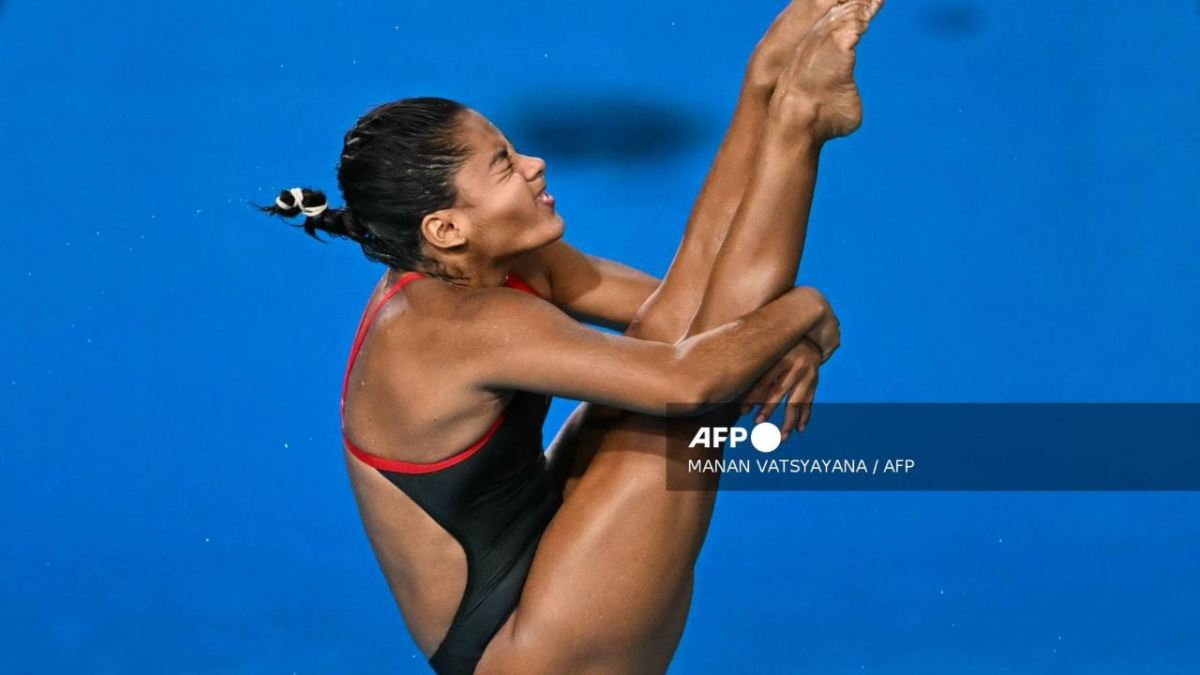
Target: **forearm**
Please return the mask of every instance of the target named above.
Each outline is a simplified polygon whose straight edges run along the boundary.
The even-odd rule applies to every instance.
[[[574,317],[585,322],[624,332],[640,308],[661,282],[657,277],[622,263],[588,254],[585,258],[596,280],[588,289],[571,297],[563,299],[555,296],[555,302],[565,309]]]
[[[800,287],[791,290],[754,311],[726,324],[686,339],[678,345],[685,368],[690,372],[702,374],[704,403],[717,403],[729,401],[749,387],[758,376],[793,347],[826,316],[828,308],[821,295],[812,288]]]

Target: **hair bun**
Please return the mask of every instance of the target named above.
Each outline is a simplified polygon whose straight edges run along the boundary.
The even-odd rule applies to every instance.
[[[316,217],[325,211],[328,207],[327,199],[324,194],[316,191],[306,190],[300,187],[296,187],[282,191],[275,201],[275,205],[282,211],[286,212],[298,209],[307,217]]]

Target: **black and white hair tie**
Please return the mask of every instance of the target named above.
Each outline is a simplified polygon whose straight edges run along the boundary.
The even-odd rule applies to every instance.
[[[293,196],[294,204],[290,205],[286,204],[282,199],[282,193],[275,201],[276,206],[283,210],[289,210],[293,208],[299,207],[304,215],[308,217],[314,217],[324,212],[328,207],[327,201],[314,206],[304,206],[303,195],[303,190],[299,187],[295,187],[286,191]]]

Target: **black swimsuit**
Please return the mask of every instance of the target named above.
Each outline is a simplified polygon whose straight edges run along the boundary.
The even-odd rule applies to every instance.
[[[517,604],[540,537],[561,503],[561,489],[549,472],[542,445],[542,427],[551,397],[528,392],[517,392],[483,437],[464,451],[434,463],[410,463],[382,458],[362,451],[343,434],[346,448],[360,460],[380,471],[458,541],[466,554],[467,582],[460,604],[444,639],[430,659],[431,667],[441,675],[472,674],[484,650]],[[419,272],[405,273],[373,308],[367,308],[357,331],[347,367],[342,396],[343,421],[349,373],[375,313],[405,284],[423,277]],[[536,294],[528,285],[513,275],[505,281],[506,286]]]

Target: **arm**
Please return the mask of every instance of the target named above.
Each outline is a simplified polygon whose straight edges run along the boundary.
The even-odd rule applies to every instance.
[[[736,397],[822,319],[827,309],[816,290],[801,286],[749,314],[674,344],[649,341],[606,333],[584,327],[553,306],[528,295],[502,288],[474,291],[442,335],[447,336],[445,346],[458,356],[458,364],[480,388],[495,390],[528,390],[579,400],[590,401],[647,414],[696,414]],[[692,404],[685,410],[667,410],[667,403]]]
[[[657,288],[659,281],[656,277],[615,261],[585,254],[564,241],[560,240],[537,251],[536,255],[545,275],[550,291],[550,301],[577,319],[621,331],[625,330],[649,295]]]

